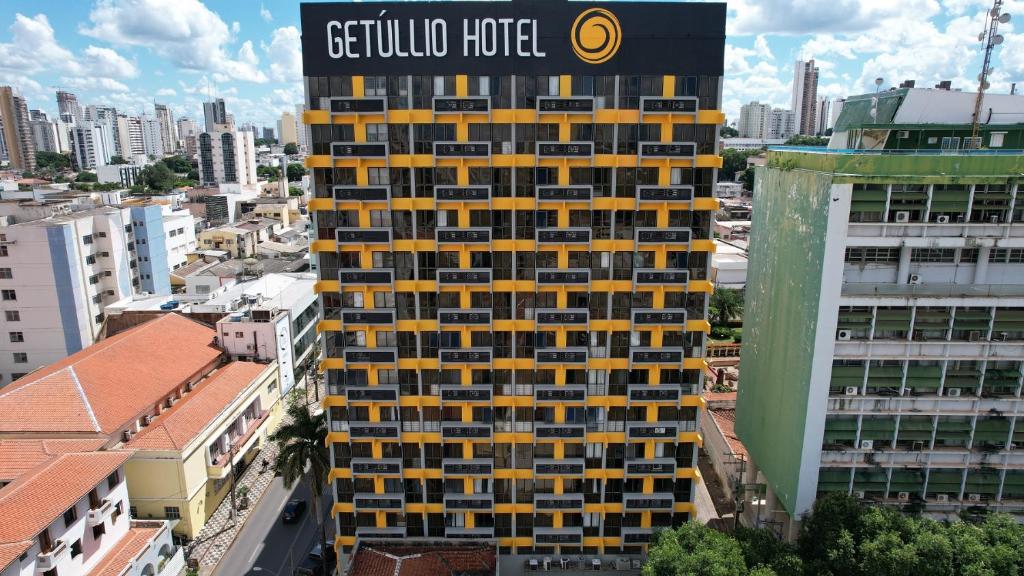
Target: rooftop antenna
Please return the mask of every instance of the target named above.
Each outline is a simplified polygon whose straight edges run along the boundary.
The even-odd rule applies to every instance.
[[[989,88],[988,76],[992,72],[991,59],[995,47],[1003,43],[1004,37],[997,33],[999,24],[1008,23],[1011,19],[1011,14],[1002,12],[1003,0],[994,0],[993,7],[988,13],[988,27],[978,35],[978,40],[982,42],[984,52],[982,69],[978,76],[979,84],[972,117],[972,139],[978,138],[981,108],[983,103],[985,90]]]

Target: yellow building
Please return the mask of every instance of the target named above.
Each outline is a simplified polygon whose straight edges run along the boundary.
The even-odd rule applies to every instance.
[[[229,252],[231,257],[238,258],[254,257],[256,250],[256,246],[261,242],[266,241],[275,230],[281,226],[281,222],[264,218],[254,217],[250,220],[203,230],[197,236],[197,250],[223,250]]]
[[[211,373],[194,388],[190,394],[159,416],[126,443],[125,448],[136,451],[125,467],[129,482],[129,494],[138,519],[156,518],[179,519],[173,532],[193,538],[201,530],[208,518],[229,493],[232,468],[250,463],[266,442],[269,435],[279,424],[282,413],[276,363],[231,362]]]

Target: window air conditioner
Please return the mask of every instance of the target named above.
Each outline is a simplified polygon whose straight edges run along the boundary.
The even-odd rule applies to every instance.
[[[909,284],[920,284],[921,282],[921,278],[919,274],[911,274],[909,277]]]
[[[851,338],[851,330],[838,330],[837,335],[837,339],[843,341],[849,341]]]
[[[943,224],[948,224],[950,221],[950,217],[947,215],[942,214],[944,215],[939,215],[936,219],[936,223]]]
[[[909,223],[910,213],[909,211],[898,211],[895,213],[895,217],[894,221],[897,223]]]
[[[948,494],[937,494],[936,497],[936,502],[941,503],[948,503],[949,499],[949,498]]]
[[[909,492],[899,492],[897,496],[898,500],[903,501],[909,501],[910,497],[910,496]]]
[[[142,420],[144,425],[150,425],[153,419],[154,418],[150,415],[145,415]]]
[[[860,443],[860,449],[865,450],[873,450],[873,440],[862,440]]]
[[[968,334],[968,340],[972,342],[975,342],[981,340],[981,332],[979,331],[970,331]]]
[[[974,503],[982,502],[981,501],[981,495],[977,493],[970,493],[972,494],[968,494],[968,501]]]
[[[126,430],[122,432],[122,441],[125,442],[129,442],[132,437],[132,433],[130,430]]]
[[[845,390],[845,395],[850,396],[854,396],[858,395],[858,391],[859,391],[858,387],[852,386],[848,386]]]
[[[992,215],[990,218],[990,223],[994,224],[998,224],[1000,220],[999,216],[997,215]]]
[[[855,491],[854,490],[853,495],[856,499],[861,500],[865,499],[865,491]]]
[[[950,388],[946,390],[946,394],[945,395],[949,397],[959,397],[961,394],[961,389],[959,388]]]

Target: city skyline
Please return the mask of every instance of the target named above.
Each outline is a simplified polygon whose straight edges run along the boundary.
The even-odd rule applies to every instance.
[[[12,0],[0,28],[0,82],[20,90],[30,106],[56,118],[55,92],[60,88],[77,94],[81,103],[109,104],[131,115],[152,111],[154,102],[170,105],[176,118],[202,119],[202,101],[223,97],[239,122],[274,127],[282,112],[291,111],[302,99],[300,35],[298,29],[298,2],[271,0],[237,9],[223,2],[177,1],[172,12],[163,0],[149,0],[135,4],[122,0],[104,0],[72,5]],[[723,109],[730,125],[738,121],[740,105],[755,100],[788,109],[795,60],[813,58],[820,69],[818,94],[829,99],[873,90],[875,77],[885,78],[884,88],[912,78],[921,86],[932,86],[940,80],[951,80],[954,89],[973,90],[979,64],[977,38],[988,3],[978,0],[917,0],[901,4],[867,2],[821,3],[804,7],[798,15],[787,10],[788,5],[741,0],[728,3]],[[1016,49],[1023,42],[1009,24],[1004,31],[1006,42],[995,60],[992,92],[1007,92],[1024,71],[1024,51]],[[1019,1],[1005,4],[1011,13]],[[150,26],[160,20],[160,31]]]

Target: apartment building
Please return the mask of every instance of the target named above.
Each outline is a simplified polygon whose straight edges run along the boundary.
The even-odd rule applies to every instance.
[[[795,116],[795,133],[803,135],[815,135],[817,131],[817,90],[819,70],[813,59],[807,61],[799,60],[794,63],[794,78],[792,87],[791,108]]]
[[[257,217],[251,217],[247,220],[203,230],[197,235],[197,244],[200,249],[207,250],[225,250],[234,258],[247,258],[256,256],[256,245],[269,239],[275,230],[281,227],[281,221]]]
[[[198,137],[199,171],[201,184],[205,186],[228,183],[246,185],[255,185],[257,181],[255,153],[255,146],[252,132],[235,130],[232,125],[222,125],[218,124],[214,131],[201,133]]]
[[[970,140],[974,95],[940,90],[903,89],[846,98],[829,149],[771,149],[768,166],[758,168],[754,204],[736,429],[755,465],[748,483],[764,483],[768,489],[765,519],[789,537],[796,535],[795,519],[810,510],[817,495],[829,492],[851,493],[863,501],[916,509],[941,517],[976,508],[1024,514],[1024,459],[1016,448],[1024,441],[1021,392],[1024,325],[1024,209],[1019,184],[1024,165],[1024,96],[986,95],[984,105],[992,120],[980,127],[978,140]]]
[[[0,86],[0,116],[3,120],[2,127],[6,144],[7,156],[10,168],[20,170],[31,170],[35,168],[35,145],[32,133],[30,116],[26,101],[9,86]]]
[[[104,317],[104,305],[124,298],[139,290],[140,282],[132,220],[129,209],[106,206],[99,208],[62,213],[0,227],[0,310],[4,311],[0,323],[0,357],[0,384],[7,384],[35,369],[57,361],[92,344],[98,336]]]
[[[527,555],[641,555],[656,528],[679,525],[692,517],[705,337],[708,280],[718,152],[725,4],[532,2],[491,3],[304,4],[301,8],[307,123],[310,128],[314,226],[325,372],[338,543],[346,553],[357,540],[432,537],[493,539],[518,572]],[[397,19],[430,17],[450,38],[436,38],[438,55],[379,59],[379,48],[354,41],[339,54],[337,31],[328,23],[374,19],[382,8]],[[517,45],[505,47],[492,19],[516,18]]]
[[[0,522],[0,576],[21,576],[27,574],[74,576],[117,574],[127,576],[175,576],[184,569],[183,551],[172,542],[170,526],[167,521],[136,521],[131,519],[124,467],[132,452],[125,451],[95,452],[79,441],[6,441],[0,444],[0,470],[23,469],[9,484],[0,488],[0,512],[7,521]],[[24,470],[27,459],[31,464]]]

